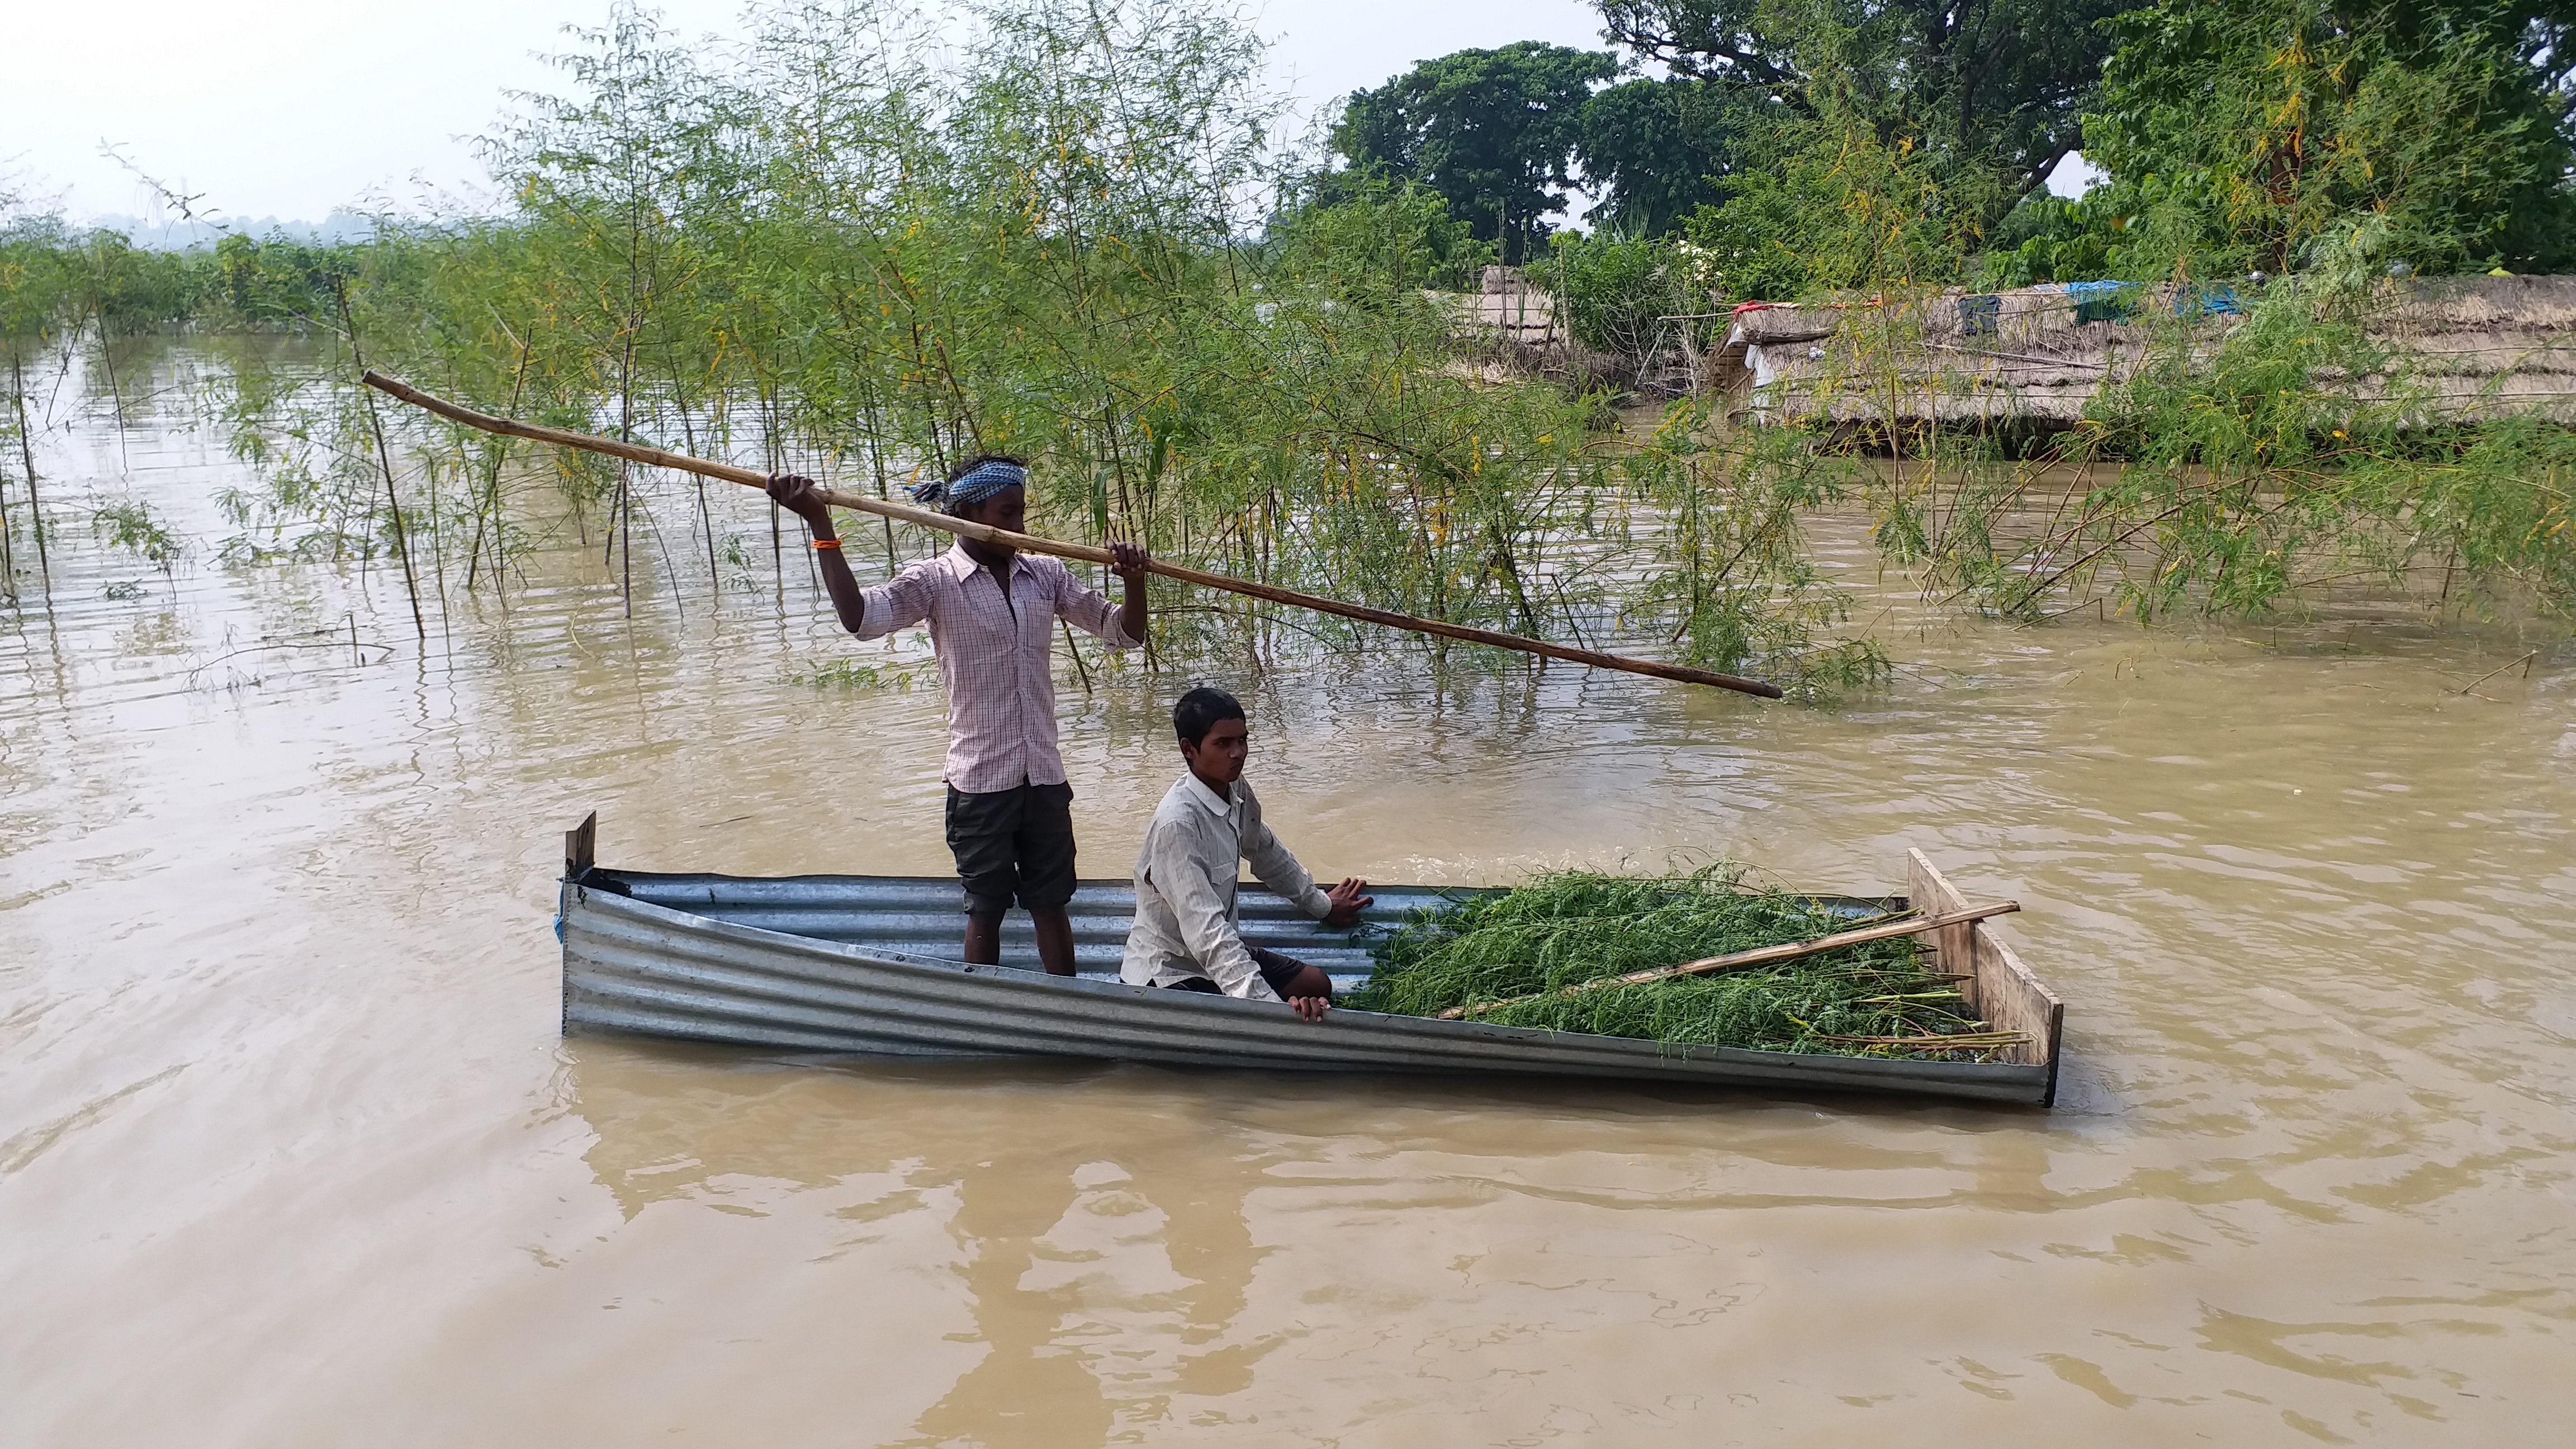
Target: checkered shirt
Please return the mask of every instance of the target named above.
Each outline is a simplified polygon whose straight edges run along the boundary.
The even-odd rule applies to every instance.
[[[944,683],[951,733],[944,778],[961,793],[990,793],[1030,784],[1064,784],[1066,776],[1059,752],[1051,660],[1055,620],[1060,617],[1118,649],[1137,644],[1121,627],[1118,607],[1074,579],[1063,563],[1050,557],[1015,554],[1008,599],[993,574],[958,546],[937,557],[911,565],[883,584],[865,589],[861,638],[874,638],[927,621]]]

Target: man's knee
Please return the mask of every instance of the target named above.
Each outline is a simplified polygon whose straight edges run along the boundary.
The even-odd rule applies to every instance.
[[[1274,992],[1284,999],[1303,997],[1321,997],[1329,999],[1333,994],[1330,976],[1319,967],[1262,947],[1249,947],[1250,951],[1264,978]]]

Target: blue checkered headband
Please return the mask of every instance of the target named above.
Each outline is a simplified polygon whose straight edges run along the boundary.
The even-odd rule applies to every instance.
[[[909,490],[913,499],[924,506],[936,507],[952,515],[1010,488],[1026,486],[1027,474],[1023,467],[1006,461],[995,460],[986,462],[956,479],[926,483]]]

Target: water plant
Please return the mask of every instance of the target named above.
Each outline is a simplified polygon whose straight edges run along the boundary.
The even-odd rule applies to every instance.
[[[786,678],[791,683],[854,690],[906,690],[914,687],[918,677],[914,671],[882,668],[845,659],[831,659],[790,671]]]
[[[167,576],[185,550],[182,543],[145,501],[134,498],[95,500],[90,511],[93,530],[108,546],[125,550]]]

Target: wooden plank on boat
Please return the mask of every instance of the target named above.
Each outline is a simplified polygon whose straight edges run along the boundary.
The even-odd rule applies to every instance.
[[[1972,1010],[1996,1030],[2024,1033],[2029,1044],[2009,1048],[2001,1055],[2007,1060],[2045,1067],[2049,1076],[2044,1105],[2054,1105],[2063,1023],[2063,1001],[2037,978],[1985,920],[1931,933],[1938,970],[1966,977],[1959,985]],[[1966,908],[1966,899],[1918,849],[1909,849],[1909,894],[1916,908],[1937,916]]]
[[[579,880],[595,866],[595,849],[598,816],[594,810],[574,829],[565,833],[564,880]]]

